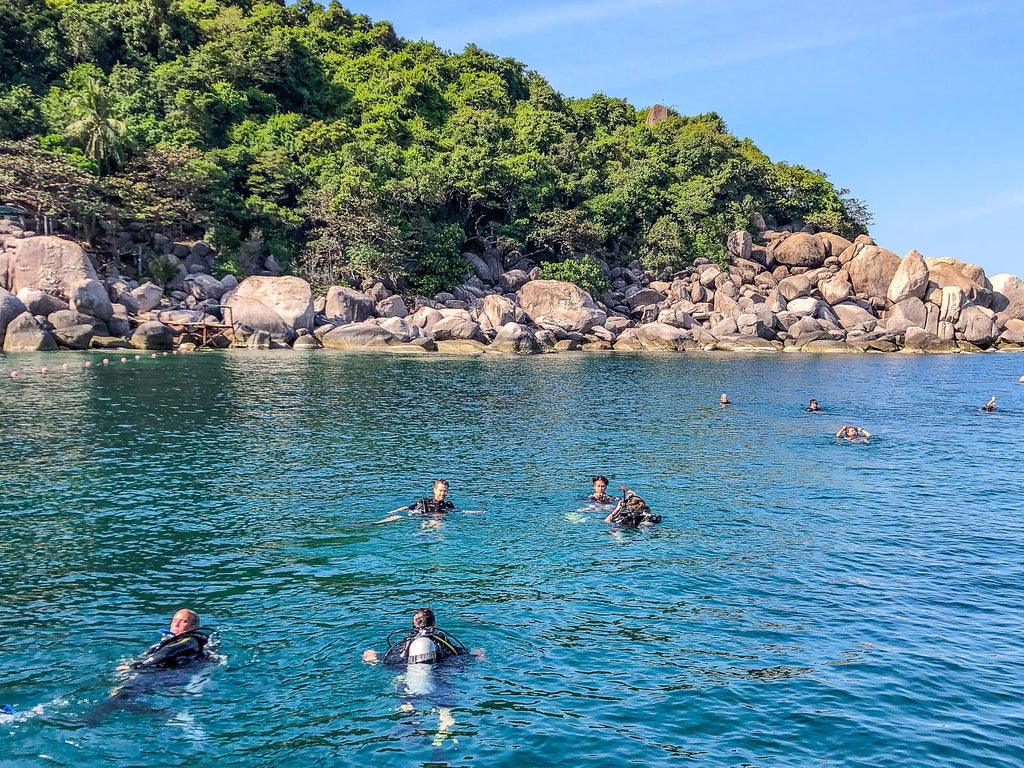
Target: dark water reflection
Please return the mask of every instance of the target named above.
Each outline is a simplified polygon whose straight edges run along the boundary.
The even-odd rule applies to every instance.
[[[1,381],[0,624],[0,701],[39,715],[0,724],[0,753],[9,765],[165,765],[170,758],[228,765],[620,765],[624,763],[781,766],[830,765],[1019,766],[1024,728],[1024,661],[1019,636],[1024,617],[1024,508],[1017,446],[1024,413],[1023,357],[558,356],[523,359],[241,353],[169,358],[82,368],[83,356],[14,357],[23,375]],[[89,730],[73,723],[117,682],[112,667],[145,647],[181,604],[193,605],[222,630],[226,663],[145,698],[152,711],[114,713]],[[433,604],[444,625],[487,658],[436,672],[434,694],[409,700],[393,672],[359,663],[359,655],[424,603]],[[577,500],[595,471],[640,491],[666,522],[655,531],[613,532]],[[438,531],[407,521],[376,527],[368,523],[428,492],[437,476],[449,477],[456,502],[485,514],[451,516]],[[876,435],[868,445],[842,445],[831,436],[844,422],[862,425]],[[440,707],[451,707],[455,725],[438,735]],[[819,416],[801,412],[812,395],[829,411]],[[1001,411],[983,415],[976,408],[995,393]],[[724,390],[735,404],[723,411],[716,402]]]

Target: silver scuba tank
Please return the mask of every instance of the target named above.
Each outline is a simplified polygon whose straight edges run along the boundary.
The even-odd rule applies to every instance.
[[[432,638],[424,634],[420,634],[409,643],[407,660],[409,664],[415,664],[424,663],[431,664],[436,663],[439,659],[438,649]]]

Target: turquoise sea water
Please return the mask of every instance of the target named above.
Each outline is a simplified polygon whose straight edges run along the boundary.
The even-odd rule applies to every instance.
[[[245,766],[423,765],[949,766],[1019,767],[1024,759],[1024,508],[1019,445],[1024,423],[1024,356],[557,355],[522,359],[234,352],[84,366],[83,354],[0,357],[0,641],[0,705],[12,703],[23,716],[0,718],[0,760],[5,766],[162,765],[185,762]],[[222,633],[221,663],[156,686],[89,728],[80,723],[122,678],[113,668],[157,640],[175,608],[190,605]],[[429,603],[446,629],[485,655],[414,681],[359,657]],[[579,500],[597,471],[641,493],[665,521],[654,530],[615,532]],[[434,477],[449,478],[453,501],[483,514],[453,514],[436,530],[409,519],[373,527],[385,512],[427,494]],[[844,423],[857,423],[875,434],[868,445],[842,444],[831,436]],[[811,395],[829,412],[816,416],[801,411]],[[994,393],[1001,409],[993,415],[977,410]],[[735,403],[723,411],[716,402],[722,391]]]

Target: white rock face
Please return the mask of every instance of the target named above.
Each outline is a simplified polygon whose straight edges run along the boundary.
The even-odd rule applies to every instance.
[[[607,317],[588,294],[573,283],[549,280],[533,280],[522,286],[517,293],[520,305],[534,323],[558,326],[569,332],[585,333],[597,325],[603,325]]]

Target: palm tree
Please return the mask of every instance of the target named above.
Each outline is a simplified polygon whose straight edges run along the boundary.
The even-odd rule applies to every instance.
[[[125,124],[111,116],[109,105],[100,83],[93,76],[85,76],[80,89],[68,102],[68,114],[75,119],[66,128],[66,134],[82,148],[86,155],[96,160],[101,173],[116,166],[121,160],[119,142],[126,129]]]

